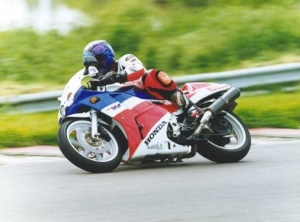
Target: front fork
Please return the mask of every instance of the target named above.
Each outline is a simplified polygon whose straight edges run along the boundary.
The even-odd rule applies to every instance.
[[[91,131],[92,138],[97,139],[98,139],[100,135],[98,131],[98,122],[97,111],[95,110],[91,110],[90,113],[91,117],[91,121],[92,125],[91,123],[92,133]]]
[[[90,111],[91,123],[91,132],[92,138],[96,140],[101,138],[99,137],[102,137],[105,141],[109,142],[111,138],[107,132],[104,128],[99,122],[98,124],[98,119],[97,112],[96,110],[92,110]]]

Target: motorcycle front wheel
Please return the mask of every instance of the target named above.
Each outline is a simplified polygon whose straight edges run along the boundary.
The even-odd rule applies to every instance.
[[[241,119],[235,114],[227,111],[224,116],[219,118],[217,123],[212,122],[211,127],[211,132],[207,133],[207,135],[204,134],[208,140],[200,142],[197,146],[197,152],[202,156],[214,162],[219,163],[228,163],[235,162],[239,161],[245,157],[249,151],[251,146],[251,137],[248,129]],[[216,132],[215,129],[218,131],[228,131],[227,135],[219,135],[220,132]]]
[[[103,129],[106,135],[102,137],[101,134],[98,139],[92,138],[91,131],[91,122],[86,120],[77,120],[68,120],[62,123],[58,131],[57,138],[58,145],[61,151],[66,158],[72,163],[76,166],[86,171],[93,173],[101,173],[110,172],[117,168],[121,162],[122,156],[121,148],[118,142],[112,133],[107,129]]]

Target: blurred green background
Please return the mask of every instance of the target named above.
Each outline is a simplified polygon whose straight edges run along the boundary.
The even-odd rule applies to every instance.
[[[83,67],[81,54],[84,47],[88,42],[98,39],[106,39],[113,47],[117,57],[125,53],[133,53],[142,61],[147,68],[158,68],[167,71],[171,76],[189,74],[207,73],[299,61],[300,55],[300,0],[247,0],[113,0],[87,0],[83,1],[61,0],[53,0],[51,7],[55,8],[61,5],[84,13],[89,19],[82,21],[84,25],[73,29],[67,33],[61,33],[55,29],[49,31],[37,32],[33,28],[0,30],[0,71],[1,87],[0,96],[56,90],[61,90],[72,75]],[[271,94],[249,97],[244,97],[237,99],[239,104],[236,111],[249,127],[272,127],[299,128],[300,92],[296,90],[292,92],[282,92],[280,85],[268,86]],[[55,112],[38,114],[22,115],[14,115],[2,114],[0,118],[1,124],[0,135],[0,147],[42,144],[55,144],[56,131],[58,126]],[[28,5],[32,8],[40,2],[39,0],[28,0]],[[299,83],[289,83],[297,88]],[[255,89],[266,89],[263,85]]]

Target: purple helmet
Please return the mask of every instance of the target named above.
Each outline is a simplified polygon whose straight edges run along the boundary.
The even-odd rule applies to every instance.
[[[114,52],[111,46],[104,40],[95,40],[97,41],[93,41],[86,45],[83,51],[83,56],[91,55],[95,57],[98,63],[97,67],[98,71],[102,74],[105,74],[110,71],[114,65],[115,61],[115,57]]]

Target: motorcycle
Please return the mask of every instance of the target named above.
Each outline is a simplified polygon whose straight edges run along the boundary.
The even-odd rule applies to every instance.
[[[83,170],[93,173],[102,173],[114,171],[121,163],[128,164],[161,163],[180,163],[184,159],[195,157],[197,153],[213,162],[220,163],[229,163],[239,161],[245,157],[249,151],[251,144],[251,139],[248,129],[241,119],[233,112],[237,104],[235,100],[240,96],[240,89],[224,84],[205,82],[186,83],[180,88],[195,106],[199,113],[187,126],[183,124],[186,115],[181,108],[167,100],[156,100],[144,90],[132,83],[121,84],[117,83],[95,88],[91,86],[90,81],[83,83],[86,77],[92,78],[100,74],[95,67],[97,62],[93,56],[84,58],[85,68],[76,73],[68,82],[59,100],[60,104],[58,115],[59,129],[57,135],[58,146],[65,157],[72,163]]]

